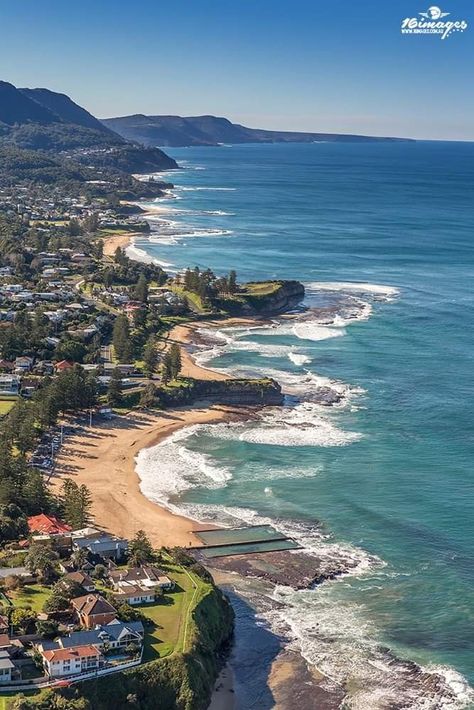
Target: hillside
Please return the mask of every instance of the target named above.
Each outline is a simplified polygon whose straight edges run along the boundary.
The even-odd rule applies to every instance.
[[[32,122],[44,125],[49,125],[55,122],[59,121],[59,117],[55,116],[49,109],[32,100],[8,82],[0,81],[0,123],[10,126]]]
[[[38,88],[32,89],[26,88],[22,88],[17,90],[29,99],[33,100],[41,106],[46,108],[53,113],[63,122],[77,125],[96,130],[106,135],[110,138],[117,140],[117,135],[105,126],[88,111],[77,104],[67,95],[49,90],[45,88]]]
[[[217,145],[221,143],[256,143],[328,141],[337,142],[371,142],[409,140],[400,138],[366,136],[347,134],[310,133],[286,131],[274,131],[249,128],[232,122],[225,118],[212,116],[183,117],[177,116],[148,116],[140,114],[122,117],[104,119],[101,123],[127,139],[140,142],[146,145],[161,146]]]
[[[19,89],[7,82],[0,81],[0,145],[11,146],[32,151],[45,151],[51,153],[67,153],[68,157],[85,163],[90,166],[112,169],[130,173],[151,172],[178,168],[176,162],[157,148],[149,148],[139,145],[134,145],[104,125],[88,111],[74,102],[69,96],[43,88],[31,89],[27,88]]]

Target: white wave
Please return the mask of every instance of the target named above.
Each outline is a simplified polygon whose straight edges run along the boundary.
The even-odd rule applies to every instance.
[[[388,300],[391,300],[399,295],[399,289],[395,287],[386,285],[368,283],[348,282],[312,282],[305,285],[307,290],[321,291],[324,290],[336,292],[352,292],[362,294],[369,294],[382,297]]]
[[[323,326],[316,322],[306,321],[297,322],[293,327],[293,332],[299,339],[315,341],[319,341],[342,336],[346,334],[343,329],[332,328]]]
[[[361,433],[341,430],[326,416],[322,416],[320,405],[305,402],[291,408],[267,408],[256,421],[227,425],[214,425],[209,430],[209,435],[216,438],[236,440],[254,444],[297,447],[295,446],[314,446],[325,447],[344,446],[363,438]]]
[[[235,216],[235,213],[217,209],[215,210],[205,210],[200,213],[201,214],[211,215],[222,216]]]
[[[164,269],[168,269],[174,265],[170,262],[162,261],[151,255],[144,249],[135,245],[136,244],[130,244],[126,249],[126,255],[130,258],[144,263],[155,264],[163,268]]]
[[[344,706],[353,710],[385,710],[389,707],[403,707],[409,710],[461,710],[474,701],[473,691],[463,676],[450,668],[440,667],[419,668],[423,672],[438,675],[439,681],[435,687],[430,688],[411,667],[389,655],[380,647],[379,632],[363,605],[346,598],[341,593],[340,582],[331,582],[312,590],[296,591],[287,587],[277,587],[272,595],[280,606],[264,614],[276,632],[290,629],[292,640],[289,647],[300,651],[308,663],[315,666],[333,682],[347,690]],[[370,575],[374,566],[372,560],[365,567],[365,574]]]
[[[182,442],[200,430],[199,424],[178,431],[155,446],[140,451],[136,458],[136,471],[140,480],[140,488],[143,494],[151,500],[167,505],[171,497],[178,496],[187,490],[200,486],[215,488],[225,486],[232,476],[231,472],[227,467],[219,465],[208,454],[189,450]]]
[[[310,362],[311,362],[311,358],[306,355],[292,351],[288,354],[288,358],[296,365],[301,366]]]
[[[236,191],[237,188],[231,187],[222,187],[200,186],[175,186],[175,189],[182,191]]]

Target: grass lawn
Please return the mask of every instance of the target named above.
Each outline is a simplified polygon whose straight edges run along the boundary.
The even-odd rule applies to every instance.
[[[206,585],[199,577],[192,573],[187,573],[182,567],[172,564],[160,565],[176,582],[176,591],[166,593],[162,599],[155,604],[134,606],[154,622],[155,626],[146,630],[143,660],[149,661],[166,656],[174,652],[183,650],[186,643],[189,619],[191,611]]]
[[[263,281],[261,282],[249,282],[244,285],[243,294],[248,293],[255,295],[267,295],[276,292],[281,286],[281,282],[277,281]]]
[[[2,417],[6,415],[12,409],[15,404],[17,400],[17,398],[16,397],[12,397],[8,399],[1,399],[0,402],[0,417]]]
[[[34,612],[41,612],[44,604],[51,594],[51,590],[50,589],[39,584],[30,584],[16,591],[9,592],[8,595],[15,607],[19,608],[23,608],[27,606],[31,607]]]

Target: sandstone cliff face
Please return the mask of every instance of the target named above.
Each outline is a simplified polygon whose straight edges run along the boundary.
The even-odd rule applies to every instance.
[[[188,378],[186,387],[169,390],[161,389],[157,392],[157,403],[163,406],[182,406],[199,401],[204,401],[208,403],[240,406],[276,406],[282,404],[284,398],[279,383],[270,378],[258,379],[203,380],[193,380]]]
[[[280,313],[293,308],[304,299],[305,291],[303,284],[295,280],[287,280],[283,281],[270,282],[273,287],[268,293],[251,292],[245,297],[246,311],[249,313],[265,315],[272,315]]]
[[[220,404],[256,406],[274,406],[283,404],[283,396],[280,384],[273,379],[269,378],[260,380],[243,379],[239,379],[215,381],[199,381],[195,390],[196,395],[198,399],[205,399],[213,403]]]

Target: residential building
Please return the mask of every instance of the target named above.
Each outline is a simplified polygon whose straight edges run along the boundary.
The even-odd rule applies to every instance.
[[[118,539],[104,533],[96,537],[89,537],[81,538],[75,537],[73,540],[73,549],[87,549],[92,555],[99,555],[103,558],[110,558],[117,562],[121,561],[124,557],[128,549],[128,541],[124,539]]]
[[[86,645],[68,649],[52,649],[41,652],[42,657],[45,670],[51,677],[56,678],[80,674],[97,670],[104,665],[104,659],[103,655],[98,647],[93,645]]]
[[[139,587],[139,586],[126,583],[122,586],[118,587],[118,591],[114,592],[114,599],[120,604],[125,602],[131,605],[138,605],[156,602],[156,590],[146,590]]]
[[[20,378],[16,375],[0,375],[0,394],[3,395],[15,396],[19,394],[20,388]]]
[[[12,680],[12,672],[14,671],[15,667],[7,651],[0,651],[0,684],[9,684]]]
[[[28,526],[31,533],[37,533],[51,535],[69,535],[72,529],[70,526],[54,516],[42,513],[35,516],[30,516],[28,519]]]
[[[55,364],[55,371],[58,372],[62,372],[73,368],[73,364],[71,361],[65,360],[61,360]]]
[[[107,648],[116,651],[124,648],[132,642],[141,648],[143,643],[144,633],[144,628],[141,621],[123,622],[116,619],[105,625],[97,625],[94,629],[74,632],[67,636],[61,637],[53,641],[47,640],[41,641],[37,646],[40,651],[57,649],[62,648],[73,648],[85,645],[92,645],[96,646],[101,650]]]
[[[95,592],[95,585],[93,580],[89,575],[82,571],[74,571],[65,575],[64,580],[74,582],[80,585],[85,591],[90,592]]]
[[[117,590],[128,585],[135,585],[139,587],[143,590],[152,590],[158,588],[165,590],[169,590],[174,587],[174,583],[163,571],[156,567],[151,565],[145,565],[126,569],[118,569],[110,573],[109,576],[115,589]]]
[[[81,625],[88,629],[92,629],[97,625],[107,624],[116,618],[117,614],[116,609],[103,597],[97,594],[88,594],[71,600],[71,604],[78,620]]]

